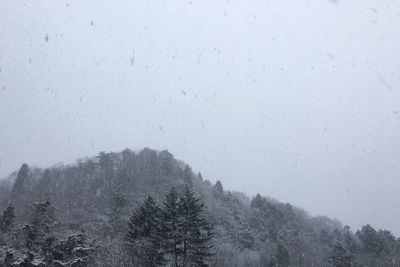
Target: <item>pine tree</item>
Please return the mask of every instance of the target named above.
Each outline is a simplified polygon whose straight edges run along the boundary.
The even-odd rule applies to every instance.
[[[44,202],[34,203],[34,208],[30,217],[30,224],[24,226],[25,234],[26,246],[27,248],[37,252],[47,250],[48,240],[52,238],[53,231],[55,220],[55,210],[49,201]]]
[[[357,247],[357,245],[354,239],[353,234],[351,231],[350,226],[345,225],[343,228],[343,242],[345,247],[352,253],[356,253]]]
[[[160,163],[163,176],[164,175],[168,176],[172,174],[173,172],[173,167],[174,159],[172,154],[166,150],[164,150],[159,153]]]
[[[193,185],[192,169],[191,168],[189,165],[186,165],[183,171],[182,176],[183,181],[187,186],[191,188]]]
[[[132,258],[134,265],[144,266],[149,267],[162,265],[164,262],[164,256],[161,248],[160,231],[161,233],[160,222],[160,209],[153,198],[149,196],[147,197],[142,206],[135,210],[128,223],[128,232],[126,238],[129,252],[132,254]]]
[[[336,240],[333,244],[332,246],[332,250],[330,252],[328,256],[328,261],[336,267],[350,267],[352,266],[353,258],[352,254],[350,252],[341,242]]]
[[[127,204],[127,200],[126,195],[127,190],[129,181],[129,177],[127,174],[126,170],[121,170],[116,177],[116,180],[113,186],[114,187],[113,192],[112,192],[110,201],[111,215],[114,219],[120,216],[121,213],[123,209]]]
[[[216,184],[213,187],[214,192],[215,192],[220,195],[222,195],[224,190],[223,191],[223,187],[222,184],[220,180],[217,180]]]
[[[51,174],[49,169],[46,169],[43,175],[38,182],[37,187],[38,192],[39,191],[41,201],[42,200],[46,200],[50,198],[51,196],[52,187],[51,180]]]
[[[290,254],[288,249],[282,244],[278,244],[277,248],[276,257],[276,261],[279,267],[286,267],[290,266]]]
[[[252,199],[250,204],[251,208],[256,208],[261,209],[265,206],[265,202],[266,202],[264,198],[259,194],[257,194],[256,197],[255,197]]]
[[[368,224],[363,226],[361,230],[356,232],[356,236],[361,243],[360,250],[362,254],[363,261],[368,263],[371,266],[380,266],[381,261],[384,254],[385,246],[377,231],[371,226]]]
[[[182,194],[178,194],[175,188],[171,189],[165,198],[164,205],[162,212],[163,246],[165,253],[169,255],[173,266],[207,266],[207,259],[212,255],[211,250],[210,239],[212,238],[211,227],[209,223],[203,216],[204,205],[199,198],[195,197],[193,192],[186,186]]]
[[[361,242],[364,250],[366,252],[373,255],[378,255],[383,251],[384,247],[384,245],[377,232],[373,227],[368,224],[364,226],[363,226],[361,230],[357,232],[357,235]]]
[[[17,177],[13,186],[12,193],[12,198],[15,199],[19,198],[26,195],[30,190],[31,183],[30,170],[27,164],[23,164],[20,169],[18,173]]]
[[[4,210],[3,215],[0,219],[0,244],[2,243],[10,245],[13,239],[14,239],[14,235],[13,230],[15,217],[14,210],[14,206],[10,203],[6,209]]]
[[[183,193],[180,198],[179,205],[179,213],[182,219],[179,229],[182,235],[182,266],[207,266],[207,259],[213,255],[212,250],[212,246],[210,243],[211,238],[213,237],[211,224],[203,217],[203,213],[204,205],[200,199],[194,196],[194,193],[186,186]]]
[[[100,207],[108,210],[112,194],[113,183],[115,182],[115,165],[113,160],[114,154],[112,153],[106,153],[102,151],[98,154],[97,158],[98,160],[98,164],[100,168],[100,174],[97,178],[96,186],[99,193],[98,196],[100,199]]]
[[[14,207],[10,202],[8,206],[5,211],[4,209],[3,215],[0,222],[0,229],[3,233],[4,232],[10,231],[12,226],[14,222],[15,216],[14,211]]]
[[[81,233],[71,235],[65,240],[58,240],[52,249],[50,255],[48,255],[46,263],[50,266],[75,266],[84,267],[88,266],[91,259],[91,254],[93,253],[93,249],[87,242],[85,236]]]
[[[179,262],[182,254],[182,249],[180,245],[182,238],[182,234],[180,228],[181,219],[179,215],[179,195],[174,186],[167,194],[165,198],[164,205],[161,216],[163,224],[162,225],[162,231],[163,247],[166,254],[171,255],[171,259],[173,263],[173,266],[179,266]]]
[[[203,178],[201,172],[198,172],[198,179],[202,182],[203,182]]]

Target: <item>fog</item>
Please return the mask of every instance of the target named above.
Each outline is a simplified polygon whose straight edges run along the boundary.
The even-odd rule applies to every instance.
[[[46,168],[58,162],[72,163],[78,158],[95,155],[100,151],[118,151],[127,147],[134,149],[149,147],[160,150],[167,149],[214,183],[218,178],[228,190],[242,191],[250,195],[260,193],[303,208],[315,215],[325,215],[336,218],[356,229],[366,223],[400,234],[400,201],[398,194],[400,181],[400,2],[382,0],[320,1],[234,1],[23,1],[3,0],[0,4],[0,176],[5,177],[25,163]]]

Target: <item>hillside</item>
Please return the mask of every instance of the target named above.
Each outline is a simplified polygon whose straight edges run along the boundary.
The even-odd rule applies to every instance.
[[[25,247],[24,237],[30,222],[44,219],[42,214],[50,214],[55,218],[51,229],[60,244],[79,244],[86,261],[69,266],[130,266],[123,244],[128,222],[133,210],[139,206],[147,196],[152,196],[161,205],[166,193],[173,187],[180,189],[187,185],[205,204],[205,216],[214,227],[215,236],[212,240],[214,256],[210,257],[209,262],[210,266],[400,266],[400,240],[386,230],[376,230],[368,224],[358,231],[352,232],[348,226],[344,226],[338,221],[323,217],[311,217],[304,211],[287,203],[281,203],[275,200],[258,195],[251,199],[242,193],[225,191],[220,181],[213,185],[199,173],[195,174],[188,165],[176,159],[167,151],[156,151],[147,148],[137,152],[126,149],[117,153],[99,153],[96,157],[80,160],[72,165],[59,165],[44,169],[30,167],[24,163],[19,171],[12,174],[0,183],[0,209],[4,211],[0,236],[0,266],[25,266],[20,260],[29,256],[29,249]],[[15,221],[10,229],[5,229],[7,213],[10,202],[15,208]],[[46,266],[39,259],[33,266]],[[9,253],[13,253],[13,261],[6,261],[11,257]],[[77,255],[71,252],[71,259]],[[41,258],[37,254],[31,257]]]

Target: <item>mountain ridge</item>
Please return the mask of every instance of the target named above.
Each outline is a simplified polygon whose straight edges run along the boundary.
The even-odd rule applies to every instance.
[[[27,207],[30,203],[50,201],[54,207],[56,216],[63,226],[58,229],[58,233],[61,237],[70,232],[83,233],[91,240],[101,240],[103,245],[95,252],[96,266],[123,266],[124,261],[112,255],[105,256],[101,251],[105,250],[118,251],[117,255],[123,255],[122,241],[126,230],[126,224],[132,211],[149,195],[154,197],[159,203],[171,187],[181,188],[187,185],[205,202],[207,217],[213,225],[217,234],[213,241],[215,255],[209,263],[213,266],[399,266],[384,264],[391,262],[399,265],[398,253],[400,246],[400,240],[387,231],[374,229],[368,224],[355,233],[339,221],[325,216],[311,216],[304,210],[258,194],[250,199],[245,193],[224,190],[222,183],[218,181],[213,185],[199,173],[195,174],[190,166],[179,160],[166,150],[158,151],[146,148],[137,152],[127,149],[120,152],[101,152],[95,157],[78,160],[75,164],[57,165],[46,169],[30,167],[24,163],[19,172],[15,172],[0,184],[0,208],[4,211],[10,202],[15,205],[16,221],[16,229],[21,228],[29,217]],[[373,244],[371,249],[366,249],[369,243]],[[353,256],[344,257],[348,254]]]

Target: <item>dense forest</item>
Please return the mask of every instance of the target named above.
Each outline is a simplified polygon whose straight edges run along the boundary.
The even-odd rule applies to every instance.
[[[311,217],[303,210],[261,195],[250,198],[243,193],[226,191],[219,180],[214,185],[199,173],[195,174],[188,165],[176,159],[167,151],[157,151],[146,148],[140,151],[125,150],[118,153],[99,153],[96,157],[80,160],[71,165],[57,165],[45,170],[23,164],[19,170],[0,182],[0,266],[222,266],[336,266],[340,267],[361,266],[400,266],[400,240],[387,230],[377,230],[368,224],[355,231],[335,220],[325,217]]]

